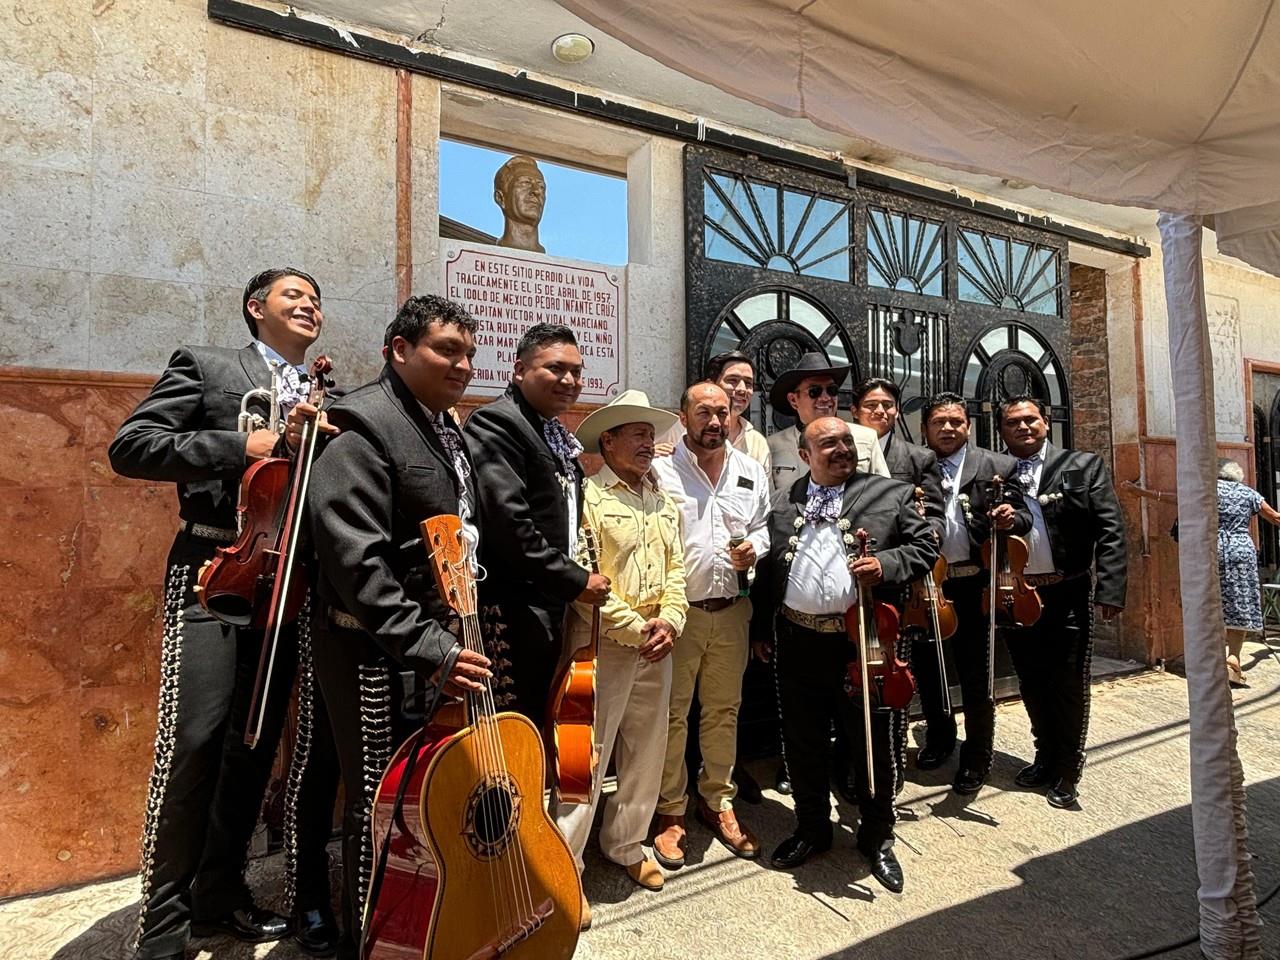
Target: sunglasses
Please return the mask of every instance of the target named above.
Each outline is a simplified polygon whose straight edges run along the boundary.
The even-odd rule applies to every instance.
[[[833,383],[825,386],[814,385],[809,387],[806,392],[809,399],[816,400],[825,393],[828,397],[838,397],[839,393],[839,387]]]

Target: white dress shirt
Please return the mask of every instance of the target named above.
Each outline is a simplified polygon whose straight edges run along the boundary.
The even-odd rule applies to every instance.
[[[1055,565],[1050,538],[1044,518],[1043,511],[1038,499],[1039,487],[1046,454],[1050,446],[1047,439],[1038,453],[1029,458],[1036,461],[1031,477],[1025,488],[1026,503],[1032,517],[1033,525],[1028,535],[1029,557],[1024,573],[1029,574],[1043,574],[1055,572]]]
[[[857,588],[848,568],[848,555],[843,539],[843,533],[834,520],[807,521],[797,534],[799,543],[789,551],[793,554],[783,601],[784,605],[799,612],[817,615],[842,614],[858,600]],[[810,480],[810,493],[816,485]]]
[[[738,579],[728,555],[731,520],[744,527],[758,559],[769,550],[768,518],[770,506],[768,478],[761,464],[726,443],[726,460],[717,483],[713,486],[685,442],[680,441],[670,457],[656,458],[652,464],[661,486],[675,501],[681,513],[686,577],[686,596],[690,602],[738,596]]]
[[[967,453],[967,444],[948,457],[939,459],[939,470],[942,477],[946,526],[942,544],[942,552],[949,564],[967,564],[971,556],[971,546],[967,522],[959,498],[960,479]],[[946,463],[953,466],[952,479],[947,479]]]

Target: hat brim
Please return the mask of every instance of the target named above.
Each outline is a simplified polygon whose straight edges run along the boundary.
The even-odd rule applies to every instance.
[[[646,406],[623,404],[611,404],[593,411],[582,422],[574,433],[587,453],[600,453],[599,439],[604,432],[631,423],[647,423],[654,427],[655,435],[663,434],[679,420],[676,414],[663,410]]]
[[[786,396],[795,390],[797,386],[806,379],[826,375],[832,376],[836,385],[841,386],[850,373],[851,365],[842,365],[827,368],[811,369],[798,369],[785,372],[772,385],[769,396],[769,401],[774,411],[790,416],[798,415]]]

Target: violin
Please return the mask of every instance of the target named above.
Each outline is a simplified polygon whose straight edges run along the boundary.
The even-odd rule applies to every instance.
[[[238,538],[232,546],[215,550],[215,556],[199,569],[195,591],[201,605],[218,619],[239,626],[251,626],[265,632],[245,739],[246,745],[256,746],[265,713],[265,690],[269,683],[281,629],[299,615],[307,593],[307,578],[293,575],[298,566],[297,549],[302,527],[299,522],[319,433],[314,423],[306,422],[297,458],[271,457],[254,462],[242,476],[237,514]],[[311,363],[309,402],[318,408],[331,384],[332,361],[322,354]],[[278,375],[273,371],[271,398],[273,424],[278,422]]]
[[[994,695],[994,650],[997,625],[1020,627],[1030,626],[1038,620],[1043,610],[1043,604],[1036,590],[1026,582],[1023,572],[1029,557],[1029,546],[1025,540],[995,527],[993,522],[990,539],[982,546],[983,562],[990,574],[989,585],[984,590],[981,602],[989,617],[988,658],[989,695]],[[997,474],[988,485],[989,502],[994,506],[1004,502],[1004,479]]]
[[[899,631],[899,614],[890,604],[875,600],[871,589],[859,583],[857,603],[845,612],[846,631],[858,648],[858,663],[847,666],[852,692],[862,698],[867,750],[868,790],[874,795],[875,785],[872,761],[871,702],[874,697],[879,707],[904,710],[910,703],[916,690],[915,680],[906,663],[897,658],[895,647]],[[860,528],[854,533],[859,543],[859,559],[871,556],[872,541],[865,529]]]
[[[940,554],[930,574],[912,584],[902,611],[902,626],[914,627],[924,632],[932,632],[942,693],[943,715],[950,716],[953,710],[942,642],[954,634],[958,626],[954,605],[941,590],[948,570],[947,560]],[[925,490],[917,485],[914,493],[919,514],[924,517]]]

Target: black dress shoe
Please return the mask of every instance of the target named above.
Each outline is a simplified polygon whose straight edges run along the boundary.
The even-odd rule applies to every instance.
[[[281,939],[291,932],[291,924],[288,918],[257,906],[250,906],[236,910],[221,918],[191,922],[191,934],[196,937],[206,937],[225,935],[248,943],[264,943]]]
[[[733,780],[737,787],[737,798],[749,804],[756,805],[762,803],[763,797],[760,785],[747,769],[735,767],[733,773]]]
[[[918,769],[925,771],[935,769],[945,764],[954,751],[956,744],[952,743],[944,747],[930,744],[926,744],[917,754],[915,764]]]
[[[986,776],[977,771],[968,769],[962,769],[957,774],[953,783],[953,789],[957,794],[968,796],[977,794],[985,782]]]
[[[775,790],[780,794],[789,796],[792,792],[792,784],[785,764],[780,764],[777,771],[775,783]]]
[[[1077,784],[1073,781],[1061,777],[1052,785],[1046,796],[1048,803],[1056,808],[1067,808],[1076,804],[1078,799]]]
[[[900,864],[893,852],[891,847],[884,847],[873,852],[864,854],[869,863],[872,876],[883,886],[890,891],[896,893],[901,893],[904,887],[904,875]]]
[[[311,956],[323,958],[334,956],[337,951],[339,936],[337,924],[331,909],[326,906],[319,909],[299,911],[295,918],[294,938],[300,948]]]
[[[1041,762],[1037,761],[1022,768],[1014,778],[1016,784],[1023,787],[1034,788],[1045,786],[1050,783],[1050,773]]]
[[[771,857],[771,865],[779,869],[792,869],[799,866],[815,855],[829,850],[831,846],[831,838],[821,842],[815,842],[796,834],[785,840],[776,848]]]

